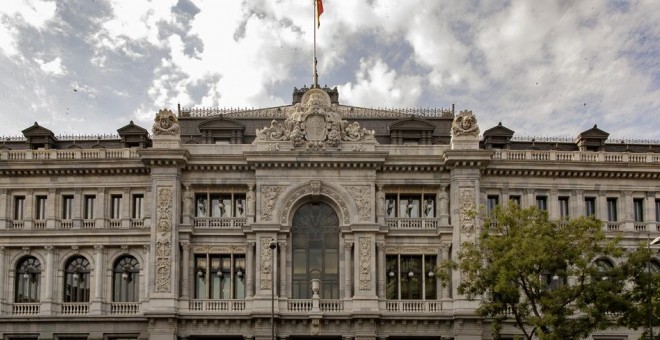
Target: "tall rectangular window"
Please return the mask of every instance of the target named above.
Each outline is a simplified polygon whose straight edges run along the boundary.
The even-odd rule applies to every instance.
[[[35,205],[35,220],[45,220],[46,218],[46,202],[47,196],[36,196]]]
[[[23,220],[24,216],[24,211],[25,197],[23,196],[15,196],[14,199],[14,220]]]
[[[590,216],[595,216],[596,212],[596,208],[595,201],[596,201],[595,197],[585,197],[584,201],[585,203],[585,216],[589,217]]]
[[[607,205],[608,221],[613,222],[618,220],[617,207],[617,198],[607,198]]]
[[[509,199],[510,202],[515,204],[520,207],[521,197],[518,195],[511,195],[510,194]]]
[[[386,258],[387,275],[386,286],[386,298],[392,300],[409,300],[426,299],[430,300],[437,299],[437,293],[436,286],[437,280],[434,276],[433,270],[436,262],[436,257],[432,255],[388,255]]]
[[[656,199],[655,202],[656,221],[656,222],[660,223],[660,199]]]
[[[143,204],[144,196],[141,194],[135,194],[134,196],[133,194],[132,211],[132,218],[135,219],[141,219],[144,217],[143,214]]]
[[[538,209],[543,210],[547,210],[547,196],[536,196],[536,204]]]
[[[110,218],[114,220],[120,219],[121,217],[121,200],[122,196],[120,195],[112,195],[111,197],[111,201]]]
[[[499,196],[497,195],[488,195],[486,204],[487,214],[490,215],[494,212],[494,210],[499,203]]]
[[[85,195],[84,198],[84,219],[90,220],[95,218],[94,217],[95,196],[96,195]]]
[[[558,202],[559,200],[559,206],[560,218],[563,219],[568,219],[569,217],[569,197],[559,197]]]
[[[67,195],[66,195],[62,197],[62,219],[65,220],[71,220],[72,218],[73,200],[73,196]]]
[[[245,272],[245,258],[244,254],[197,254],[195,257],[195,299],[245,299],[245,289],[244,278]]]
[[[634,198],[633,200],[634,220],[636,222],[644,222],[644,199],[642,198]]]

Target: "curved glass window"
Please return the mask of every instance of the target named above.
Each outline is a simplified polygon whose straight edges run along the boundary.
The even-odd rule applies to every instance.
[[[90,264],[88,260],[81,256],[75,256],[68,261],[65,267],[65,282],[63,302],[89,302],[90,294]]]
[[[139,302],[139,263],[133,256],[123,256],[116,261],[113,270],[113,301],[118,302]]]
[[[339,218],[333,209],[326,203],[314,202],[305,204],[298,209],[293,217],[292,230],[292,252],[293,257],[292,274],[292,297],[301,299],[312,298],[311,279],[321,279],[319,297],[326,299],[334,299],[339,298]]]
[[[16,268],[15,287],[15,303],[30,303],[39,302],[40,281],[41,269],[40,261],[34,257],[28,256],[19,261]]]

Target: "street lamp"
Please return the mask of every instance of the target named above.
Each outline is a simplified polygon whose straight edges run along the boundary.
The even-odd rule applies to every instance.
[[[277,247],[277,244],[273,238],[269,243],[269,247],[271,251],[271,258],[272,262],[271,269],[271,340],[275,340],[274,312],[274,308],[275,286],[275,281],[274,272],[275,262],[274,251]]]
[[[652,301],[653,287],[651,268],[652,263],[651,262],[651,245],[654,245],[660,243],[660,237],[656,237],[652,242],[650,239],[650,232],[647,236],[648,241],[649,241],[647,245],[647,249],[649,253],[648,261],[647,265],[649,277],[648,288],[649,292],[648,293],[648,323],[650,339],[653,339],[653,308]]]

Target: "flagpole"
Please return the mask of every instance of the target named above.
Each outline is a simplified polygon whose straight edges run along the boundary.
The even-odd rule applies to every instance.
[[[317,0],[312,0],[313,4],[314,29],[313,38],[313,85],[314,89],[319,87],[318,82],[317,65],[316,48],[316,35],[318,15],[317,12],[318,11],[317,4]]]

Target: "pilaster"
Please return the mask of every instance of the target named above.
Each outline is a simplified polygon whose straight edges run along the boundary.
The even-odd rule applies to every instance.
[[[346,299],[350,299],[352,296],[352,274],[350,270],[352,261],[352,251],[354,243],[351,241],[346,241],[343,243],[344,249],[344,263],[345,271],[344,269],[345,274],[344,295]]]
[[[57,219],[57,211],[56,207],[59,205],[60,199],[58,195],[58,190],[54,188],[49,188],[49,191],[46,202],[46,212],[45,216],[46,222],[46,228],[51,229],[55,228],[55,224]]]

